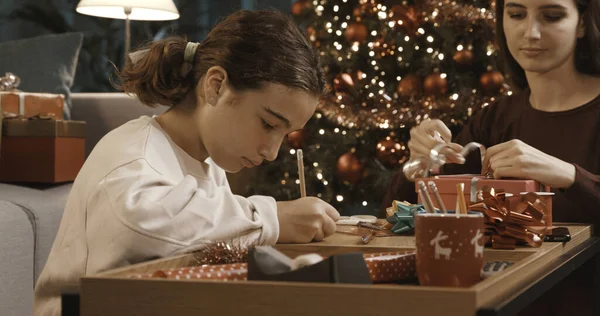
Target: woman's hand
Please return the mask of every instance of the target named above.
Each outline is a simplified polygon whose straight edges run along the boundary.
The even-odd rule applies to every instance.
[[[443,122],[437,119],[432,120],[428,120],[411,129],[410,134],[410,138],[408,145],[411,155],[410,159],[412,160],[421,156],[429,157],[431,149],[432,149],[437,145],[445,143],[455,151],[450,151],[444,152],[448,162],[459,163],[465,163],[465,158],[458,154],[462,149],[461,145],[454,143],[450,143],[452,136],[451,132]]]
[[[308,243],[312,241],[320,241],[336,232],[336,223],[340,216],[336,209],[329,204],[315,197],[306,197],[295,200],[283,202],[277,202],[277,208],[279,225],[280,229],[278,243]]]
[[[559,159],[544,153],[529,145],[519,140],[515,139],[510,141],[496,145],[487,149],[486,155],[482,167],[482,173],[485,174],[489,171],[493,171],[494,178],[512,178],[531,179],[554,188],[568,188],[575,182],[575,166]]]

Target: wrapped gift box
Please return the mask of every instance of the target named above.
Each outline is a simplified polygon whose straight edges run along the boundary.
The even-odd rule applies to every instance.
[[[71,181],[75,179],[85,160],[85,122],[79,121],[47,120],[4,119],[2,129],[2,140],[0,150],[0,181],[11,182],[22,182],[55,183]]]
[[[442,200],[448,210],[454,210],[457,202],[457,190],[456,185],[460,183],[464,183],[465,200],[470,204],[476,202],[476,192],[486,186],[498,190],[503,190],[507,193],[514,195],[508,199],[510,207],[514,206],[521,198],[521,192],[546,192],[549,190],[538,182],[533,180],[515,179],[492,179],[477,175],[441,175],[428,178],[423,178],[415,180],[415,189],[418,194],[418,188],[417,181],[422,179],[426,183],[429,181],[434,181],[437,187]],[[548,209],[547,221],[551,226],[552,222],[551,209]],[[437,206],[436,202],[431,192],[429,192],[434,203]],[[419,194],[419,203],[421,203],[421,198]]]
[[[16,114],[28,118],[43,113],[50,113],[54,114],[56,119],[64,119],[63,109],[65,96],[61,94],[35,93],[9,91],[5,91],[0,93],[0,109],[5,112]]]
[[[411,280],[416,278],[416,266],[415,259],[416,255],[414,251],[398,251],[394,252],[364,254],[365,262],[369,271],[370,276],[373,283],[392,283],[407,280]],[[131,278],[158,278],[182,280],[190,279],[205,280],[236,281],[246,281],[248,273],[248,263],[233,263],[231,264],[209,265],[175,268],[157,270],[151,273],[141,274],[132,274],[128,276]]]

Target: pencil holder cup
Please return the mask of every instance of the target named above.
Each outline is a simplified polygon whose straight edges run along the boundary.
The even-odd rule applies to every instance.
[[[417,251],[416,258],[416,267],[420,285],[429,286],[468,287],[480,281],[483,264],[483,251],[485,243],[484,228],[484,218],[481,213],[467,214],[420,213],[415,215],[415,238]]]

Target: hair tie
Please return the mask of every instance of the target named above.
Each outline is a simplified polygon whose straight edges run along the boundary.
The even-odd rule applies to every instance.
[[[196,52],[197,49],[200,44],[201,43],[193,42],[188,42],[185,49],[184,56],[184,62],[191,64],[193,64]]]

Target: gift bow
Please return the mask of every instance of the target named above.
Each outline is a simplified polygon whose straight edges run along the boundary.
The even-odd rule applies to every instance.
[[[413,230],[415,226],[414,222],[414,218],[415,214],[420,213],[426,213],[426,212],[422,204],[411,205],[407,205],[396,201],[394,201],[394,208],[396,211],[393,215],[388,217],[386,220],[390,223],[395,225],[391,229],[393,233],[400,234],[408,232]]]
[[[7,72],[4,77],[0,77],[0,91],[12,91],[16,90],[20,83],[20,78],[17,76],[9,72]]]
[[[517,206],[512,209],[507,208],[506,193],[502,190],[495,191],[493,188],[485,187],[477,192],[478,202],[470,205],[469,210],[482,212],[488,221],[487,229],[491,234],[492,248],[514,249],[516,242],[523,242],[533,247],[540,247],[548,229],[548,225],[546,220],[547,206],[536,193],[530,192],[522,196]]]

